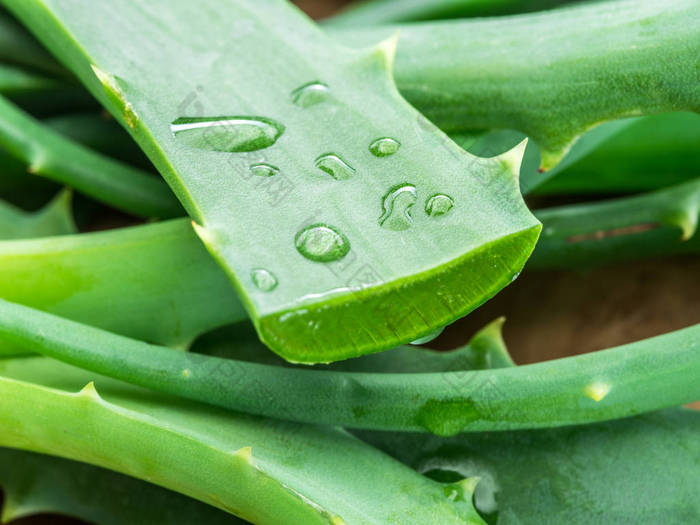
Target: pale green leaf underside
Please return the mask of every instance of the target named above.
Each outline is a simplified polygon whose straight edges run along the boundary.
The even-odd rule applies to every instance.
[[[239,2],[223,6],[213,0],[198,3],[158,1],[138,5],[122,0],[116,2],[40,1],[5,2],[126,126],[162,173],[197,224],[200,237],[229,274],[264,342],[288,359],[307,362],[330,361],[384,349],[422,337],[472,310],[512,280],[526,261],[540,228],[523,204],[513,174],[519,166],[519,151],[499,159],[481,159],[465,153],[399,98],[390,80],[391,44],[361,52],[338,47],[298,13],[281,2]],[[285,128],[273,146],[255,152],[235,153],[202,150],[171,132],[171,123],[182,117],[227,116],[270,118]],[[333,226],[351,246],[346,255],[332,264],[306,258],[294,245],[301,231],[312,223]],[[416,188],[411,217],[386,222],[409,225],[400,231],[381,226],[387,205],[382,200],[400,184]],[[296,103],[296,88],[318,81],[329,87],[328,98],[318,103]],[[455,202],[451,212],[436,218],[425,212],[428,199],[444,193]],[[396,154],[379,158],[369,151],[370,143],[387,136],[401,143]],[[336,178],[319,167],[321,156],[334,154],[351,168]],[[276,178],[251,175],[250,166],[264,163],[280,170]],[[273,275],[259,288],[260,269]],[[394,213],[406,213],[410,206],[403,201]]]

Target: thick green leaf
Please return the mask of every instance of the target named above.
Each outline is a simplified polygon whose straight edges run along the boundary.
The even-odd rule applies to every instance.
[[[478,306],[511,281],[527,259],[541,228],[524,206],[513,174],[518,172],[520,149],[498,159],[480,159],[462,151],[399,97],[390,78],[394,43],[390,40],[370,50],[352,51],[336,45],[296,10],[280,1],[221,3],[160,0],[138,5],[126,0],[107,2],[10,0],[6,3],[123,123],[160,170],[196,223],[198,234],[232,279],[264,342],[289,360],[308,362],[331,361],[385,349],[425,336]],[[391,155],[375,146],[380,137],[399,142],[398,151]],[[382,147],[397,146],[396,142],[385,140]]]
[[[22,518],[45,513],[59,514],[69,516],[100,525],[178,525],[200,523],[216,525],[240,525],[244,522],[215,508],[169,490],[114,472],[86,464],[54,457],[0,447],[0,488],[4,489],[5,499],[0,520],[5,523]]]
[[[361,27],[391,23],[448,18],[501,15],[511,13],[534,11],[548,8],[564,3],[564,0],[361,0],[351,3],[349,7],[328,19],[324,20],[325,24],[336,27]]]
[[[183,219],[110,231],[42,239],[0,242],[0,274],[13,275],[13,279],[0,279],[0,297],[28,305],[105,329],[151,342],[184,348],[198,335],[219,326],[247,318],[246,314],[224,274],[211,258],[194,234],[189,221]],[[0,353],[19,353],[19,349],[3,342],[0,346]]]
[[[333,30],[332,35],[344,42],[355,45],[364,45],[400,30],[395,72],[396,83],[405,97],[444,130],[479,129],[517,129],[532,138],[540,148],[543,169],[553,168],[579,136],[587,130],[606,120],[667,111],[700,111],[700,84],[697,77],[697,58],[700,54],[700,4],[695,0],[681,0],[670,4],[663,0],[617,0],[559,9],[544,13],[483,20],[411,24],[404,26],[361,29]]]
[[[19,160],[26,163],[30,174],[40,175],[70,186],[92,197],[116,208],[138,215],[150,217],[168,217],[180,215],[182,210],[171,192],[157,179],[137,169],[94,152],[58,134],[0,96],[0,145]]]
[[[627,127],[604,142],[598,147],[566,168],[549,180],[549,173],[532,175],[521,172],[521,189],[532,186],[536,195],[570,193],[613,193],[647,191],[684,182],[700,175],[700,115],[680,112],[656,115],[635,119]],[[586,134],[572,149],[586,139]],[[592,130],[602,129],[606,124]],[[536,183],[530,185],[528,181]]]
[[[700,235],[696,234],[700,212],[700,178],[690,182],[646,194],[606,201],[571,205],[540,210],[535,213],[545,225],[542,235],[533,256],[528,263],[528,268],[568,268],[585,266],[589,267],[612,262],[683,253],[700,253]]]
[[[73,220],[71,205],[71,191],[62,191],[53,200],[40,210],[32,213],[24,211],[0,200],[0,239],[24,239],[76,233],[77,230]],[[13,275],[13,279],[3,279],[10,282],[17,276]]]
[[[338,429],[299,425],[245,416],[144,391],[43,358],[0,359],[0,445],[53,454],[79,460],[145,479],[195,498],[259,524],[288,525],[414,524],[435,522],[446,525],[483,523],[472,507],[471,496],[460,492],[460,485],[450,489],[417,474],[405,466]]]
[[[567,428],[532,431],[474,434],[445,439],[425,435],[361,433],[363,438],[420,471],[444,481],[466,477],[480,477],[474,496],[476,508],[491,523],[502,525],[539,525],[545,523],[584,525],[595,523],[613,523],[642,525],[673,524],[683,525],[697,522],[700,517],[700,501],[695,494],[700,482],[700,413],[683,409],[675,409],[622,420]]]
[[[526,366],[474,371],[456,370],[427,373],[392,374],[343,372],[296,369],[175,352],[67,320],[0,299],[0,337],[33,351],[103,374],[157,390],[243,412],[312,423],[371,429],[429,431],[444,436],[466,431],[548,427],[612,419],[693,401],[700,397],[700,325],[604,351]],[[496,345],[503,344],[490,333],[485,337]]]

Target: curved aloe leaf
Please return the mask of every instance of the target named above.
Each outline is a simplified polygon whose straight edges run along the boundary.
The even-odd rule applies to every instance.
[[[362,438],[422,472],[444,481],[468,476],[481,478],[474,493],[475,508],[491,523],[529,525],[548,523],[564,523],[574,525],[588,525],[592,523],[631,523],[646,525],[662,523],[685,524],[700,516],[700,504],[694,490],[700,483],[700,412],[683,409],[674,409],[622,420],[567,428],[530,431],[465,435],[449,439],[441,439],[427,435],[361,433]]]
[[[0,300],[0,337],[33,351],[97,372],[153,389],[243,412],[299,421],[359,428],[394,430],[426,430],[443,436],[470,430],[498,430],[558,426],[612,419],[693,401],[700,397],[700,385],[697,381],[700,365],[700,325],[605,351],[531,365],[490,370],[400,374],[357,373],[293,369],[176,352],[66,320],[23,306]]]
[[[697,58],[700,53],[700,6],[695,0],[682,0],[671,5],[662,0],[641,3],[631,0],[619,0],[560,9],[545,13],[484,20],[413,24],[401,26],[395,72],[396,83],[405,97],[443,130],[513,128],[528,134],[540,148],[543,170],[553,168],[580,134],[603,121],[637,115],[670,111],[700,111],[700,85],[697,78]],[[398,30],[391,27],[332,31],[341,41],[356,45],[365,45]]]
[[[62,514],[100,525],[174,525],[194,523],[205,523],[215,525],[241,525],[245,522],[210,506],[157,486],[114,472],[86,464],[55,457],[6,448],[0,448],[0,485],[5,495],[0,521],[6,523],[44,513]]]
[[[77,229],[73,220],[71,205],[71,191],[62,191],[49,203],[40,210],[35,212],[26,212],[0,200],[0,239],[23,239],[76,233]]]
[[[598,147],[559,172],[556,177],[549,179],[549,172],[532,176],[521,171],[521,187],[524,192],[529,180],[535,182],[531,189],[538,195],[569,193],[613,193],[647,191],[669,186],[697,177],[700,172],[700,114],[679,112],[675,113],[656,115],[635,119],[623,130],[605,141]]]
[[[26,163],[31,174],[41,175],[69,186],[111,206],[136,215],[151,217],[168,217],[180,215],[182,211],[172,193],[156,178],[129,166],[96,153],[56,133],[0,96],[0,145],[18,159]]]
[[[564,0],[366,0],[352,3],[349,7],[324,21],[327,25],[335,27],[361,27],[391,23],[450,18],[499,15],[545,9],[564,3]]]
[[[186,346],[198,335],[219,326],[247,318],[246,314],[224,274],[197,240],[188,220],[183,219],[117,230],[42,239],[0,242],[0,271],[5,275],[13,275],[12,279],[0,279],[0,297],[25,304],[122,334],[157,343],[180,347]],[[0,353],[17,353],[18,349],[0,342]]]
[[[64,85],[55,79],[38,75],[21,68],[0,63],[0,94],[7,96],[12,96],[18,94],[39,92],[44,94]]]
[[[331,361],[385,349],[422,337],[474,309],[511,281],[529,255],[540,228],[522,202],[514,175],[519,170],[520,149],[498,159],[480,159],[462,151],[398,96],[390,77],[394,44],[390,41],[366,51],[351,51],[333,44],[321,31],[285,2],[258,3],[250,0],[226,4],[224,11],[216,0],[194,3],[159,0],[140,7],[131,2],[31,1],[5,2],[125,125],[164,176],[195,221],[200,238],[226,270],[265,343],[289,360],[308,362]],[[153,23],[166,11],[171,24]]]
[[[700,178],[690,182],[647,194],[600,202],[570,205],[536,211],[545,226],[540,240],[527,268],[569,268],[577,266],[591,266],[632,259],[680,253],[700,253],[700,235],[696,234],[700,212]]]
[[[288,525],[414,524],[418,523],[483,524],[471,505],[471,498],[460,497],[459,486],[449,489],[424,477],[338,429],[299,425],[243,416],[145,391],[45,359],[31,357],[0,360],[0,439],[0,444],[79,460],[148,480],[205,502],[259,524]]]

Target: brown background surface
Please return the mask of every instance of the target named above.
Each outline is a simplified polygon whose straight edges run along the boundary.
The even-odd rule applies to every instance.
[[[429,346],[446,349],[465,343],[479,328],[497,317],[505,315],[504,338],[517,364],[524,364],[597,350],[653,336],[700,322],[700,257],[687,257],[629,263],[586,271],[548,272],[523,272],[521,277],[495,298],[465,318],[448,327],[442,335]],[[341,0],[300,0],[295,3],[316,18],[327,16],[348,2]],[[14,522],[19,525],[74,525],[82,522],[52,516],[41,516]],[[700,409],[700,402],[694,406]]]

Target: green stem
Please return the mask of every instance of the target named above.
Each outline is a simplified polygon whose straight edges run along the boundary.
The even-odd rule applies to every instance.
[[[32,357],[0,361],[0,446],[8,446],[75,459],[144,479],[184,494],[261,525],[373,525],[431,523],[446,525],[484,524],[474,510],[469,497],[449,498],[459,487],[449,490],[338,429],[301,425],[250,417],[145,391],[52,361]]]
[[[700,84],[697,78],[697,58],[700,54],[700,6],[695,0],[682,0],[671,5],[663,0],[654,0],[642,3],[632,0],[617,0],[560,9],[544,13],[483,20],[412,24],[397,27],[333,30],[332,34],[341,41],[355,45],[366,45],[400,30],[395,72],[396,82],[403,95],[432,121],[447,131],[470,129],[517,129],[532,138],[540,148],[543,169],[553,168],[579,136],[592,127],[607,120],[668,111],[700,111]]]
[[[170,217],[180,215],[182,211],[173,195],[159,179],[137,169],[94,152],[56,133],[0,96],[0,145],[15,157],[26,163],[31,174],[40,175],[69,186],[115,208],[140,216],[151,217]]]
[[[545,225],[538,245],[528,264],[528,268],[558,268],[567,269],[578,266],[590,266],[653,256],[686,253],[700,253],[700,235],[696,234],[700,210],[700,178],[690,182],[646,194],[600,202],[571,205],[539,210],[535,213]]]
[[[465,431],[503,430],[571,425],[618,418],[694,401],[700,397],[700,325],[609,350],[531,365],[490,370],[403,374],[348,373],[284,368],[206,356],[183,354],[76,323],[0,299],[0,336],[27,349],[100,373],[153,389],[247,413],[311,423],[380,430],[425,430],[441,435],[450,435]]]
[[[339,13],[325,20],[324,24],[334,27],[362,27],[392,23],[440,19],[445,18],[474,17],[490,16],[541,10],[545,9],[564,3],[565,0],[366,0],[350,3],[350,6]]]

